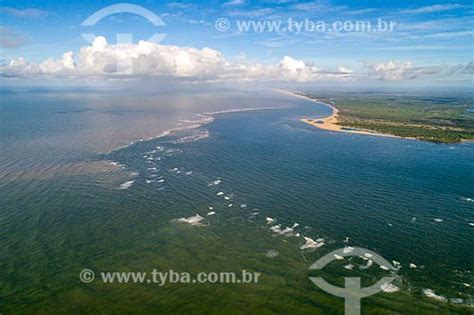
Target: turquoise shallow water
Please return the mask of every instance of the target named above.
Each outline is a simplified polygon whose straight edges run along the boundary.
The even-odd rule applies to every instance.
[[[83,162],[87,167],[76,169],[70,166],[52,176],[10,176],[20,164],[10,163],[2,185],[1,216],[1,266],[2,299],[0,310],[45,311],[56,309],[81,312],[100,311],[188,311],[207,312],[223,308],[235,312],[263,311],[280,313],[298,309],[301,313],[342,313],[342,300],[322,293],[309,282],[307,267],[325,252],[348,245],[365,247],[402,264],[396,284],[402,291],[392,294],[383,294],[363,301],[367,311],[373,313],[425,313],[470,312],[451,303],[440,303],[422,296],[422,288],[429,288],[448,298],[462,298],[464,304],[472,302],[472,274],[474,257],[472,252],[474,212],[472,189],[474,185],[474,146],[470,143],[449,146],[408,140],[325,132],[303,124],[298,120],[302,115],[325,116],[331,112],[326,106],[293,98],[257,94],[241,97],[247,107],[274,107],[277,103],[281,109],[245,111],[210,115],[214,121],[194,114],[242,108],[242,103],[203,110],[191,110],[189,115],[180,116],[183,126],[195,126],[190,129],[182,128],[166,136],[136,143],[115,151],[85,149],[82,144],[75,154],[68,155],[63,159]],[[97,283],[86,285],[79,282],[76,275],[85,267],[95,270],[144,271],[154,268],[172,268],[186,271],[251,269],[263,272],[262,284],[253,286],[180,286],[162,289],[143,285],[106,287]],[[274,218],[283,227],[299,224],[295,231],[312,239],[325,238],[326,245],[313,252],[301,251],[302,238],[274,235],[266,221],[266,217]],[[3,127],[2,134],[12,157],[22,132]],[[206,225],[198,227],[175,223],[174,219],[193,216],[197,213],[204,217]],[[335,266],[325,275],[338,282],[345,271]],[[108,141],[119,146],[132,140],[115,133]],[[376,268],[363,276],[370,280],[379,273]],[[264,256],[269,249],[280,254],[275,258]],[[160,114],[156,123],[167,120],[166,114]],[[217,214],[207,217],[210,206]],[[54,155],[43,160],[58,161]],[[221,190],[230,200],[217,195]],[[408,268],[410,263],[417,264],[417,269]],[[217,178],[221,183],[209,186]],[[127,189],[122,184],[133,181]],[[408,302],[414,309],[404,308]],[[118,297],[123,302],[113,304]],[[46,129],[44,138],[50,139]]]

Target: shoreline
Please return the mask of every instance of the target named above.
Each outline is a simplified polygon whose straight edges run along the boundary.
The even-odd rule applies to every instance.
[[[339,111],[334,105],[305,96],[291,91],[279,89],[273,89],[273,90],[286,95],[296,97],[317,103],[321,103],[327,106],[332,109],[332,113],[330,116],[322,118],[303,118],[299,120],[304,123],[305,123],[322,130],[340,132],[355,134],[369,135],[376,136],[396,138],[411,139],[394,135],[377,132],[372,130],[358,129],[347,126],[339,125],[338,122],[338,117]],[[350,129],[343,129],[345,128],[352,128]]]

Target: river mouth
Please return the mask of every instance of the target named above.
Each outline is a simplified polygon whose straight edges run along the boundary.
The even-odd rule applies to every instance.
[[[418,300],[426,304],[426,314],[438,308],[461,310],[465,307],[424,296],[424,289],[432,289],[435,295],[468,302],[473,290],[463,284],[472,283],[471,262],[466,259],[473,230],[464,216],[473,208],[467,191],[473,146],[466,144],[449,147],[415,141],[327,132],[309,127],[299,121],[300,116],[310,114],[323,117],[331,111],[323,105],[298,100],[288,108],[220,113],[212,115],[214,119],[155,138],[136,142],[120,149],[91,155],[97,163],[109,163],[115,169],[93,174],[72,174],[39,180],[33,179],[26,186],[4,185],[2,229],[9,232],[2,250],[7,258],[5,283],[5,310],[71,310],[74,305],[82,305],[88,310],[145,311],[157,302],[163,311],[176,310],[177,301],[187,300],[179,311],[223,309],[243,311],[265,309],[290,310],[296,305],[301,312],[312,312],[316,306],[328,312],[341,312],[344,302],[321,291],[307,278],[313,274],[308,267],[323,255],[337,248],[364,247],[401,264],[395,284],[401,291],[375,295],[366,301],[369,312],[391,309],[401,312],[399,301],[406,301],[403,311]],[[147,283],[129,284],[80,283],[79,274],[86,267],[96,272],[170,270],[193,273],[249,270],[263,274],[258,284],[168,284],[163,287]],[[344,266],[353,265],[352,271],[364,278],[364,286],[372,283],[387,272],[375,265],[366,270],[367,260],[357,257],[337,261],[320,275],[342,287],[344,277],[352,273]],[[301,248],[309,243],[304,236],[324,246]],[[126,297],[120,305],[110,302],[117,296]],[[25,273],[15,273],[19,266],[25,267]],[[267,101],[268,108],[274,106],[273,101]],[[25,186],[30,196],[25,198]],[[449,251],[449,263],[444,259]],[[45,282],[48,288],[39,289]]]

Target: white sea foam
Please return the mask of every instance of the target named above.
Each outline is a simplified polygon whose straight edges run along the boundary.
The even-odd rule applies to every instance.
[[[423,289],[422,291],[425,296],[429,298],[434,299],[438,301],[446,302],[447,301],[446,297],[439,295],[436,294],[434,290],[425,288],[427,289]]]
[[[363,258],[367,260],[367,264],[365,266],[361,266],[360,269],[363,270],[369,269],[373,264],[373,261],[369,259],[362,256],[360,257]]]
[[[221,180],[219,179],[217,179],[208,184],[208,186],[216,186],[220,184],[221,182]]]
[[[455,304],[460,304],[464,303],[464,300],[461,298],[449,298],[449,302]]]
[[[119,189],[124,190],[125,190],[131,187],[134,182],[134,180],[129,181],[125,182],[120,185]]]
[[[276,250],[271,249],[273,250],[268,250],[265,255],[266,257],[270,258],[274,258],[278,256],[279,254],[280,253]]]
[[[271,230],[274,232],[281,231],[281,224],[279,224],[277,225],[271,226],[270,229]]]
[[[438,223],[441,222],[443,222],[443,219],[438,218],[434,218],[433,220]]]
[[[381,290],[386,293],[392,293],[397,292],[401,289],[395,285],[394,285],[390,283],[383,283],[380,287]]]
[[[230,113],[242,112],[251,111],[266,110],[283,109],[279,107],[256,107],[254,108],[247,108],[233,109],[218,111],[213,112],[209,112],[203,113],[206,115],[216,115]]]
[[[471,226],[474,226],[474,222],[469,222],[470,227]]]
[[[301,250],[310,249],[315,249],[325,245],[324,241],[319,242],[312,239],[308,237],[304,236],[303,237],[305,241],[305,245],[304,243],[300,248]]]
[[[353,270],[354,265],[353,264],[349,264],[343,267],[348,270]]]
[[[266,220],[267,224],[271,224],[275,222],[275,219],[274,219],[270,217],[266,217]]]
[[[165,156],[169,157],[173,156],[174,153],[180,153],[183,151],[180,149],[167,149],[165,152]]]
[[[353,251],[354,249],[353,247],[347,246],[343,249],[343,253],[349,253]]]
[[[127,166],[123,164],[116,162],[112,161],[108,163],[110,164],[108,165],[119,167],[117,168],[123,169]]]
[[[200,118],[199,119],[189,120],[180,120],[188,124],[196,124],[200,125],[212,123],[214,121],[214,117],[211,116],[204,113],[202,114],[198,114],[196,115]]]
[[[275,233],[281,235],[288,236],[292,236],[294,235],[294,231],[292,228],[286,227],[285,229],[281,229],[281,224],[277,224],[279,225],[272,226],[270,229]]]
[[[181,218],[176,220],[177,222],[184,223],[195,226],[199,226],[204,224],[201,222],[205,219],[198,214],[194,215],[196,216],[192,216],[187,218]]]
[[[115,148],[108,152],[111,152],[123,149],[135,144],[135,143],[140,142],[151,140],[168,136],[173,132],[185,130],[195,129],[200,127],[205,124],[211,123],[215,119],[211,116],[207,116],[199,114],[197,115],[202,118],[198,120],[188,121],[180,121],[186,123],[186,126],[180,126],[164,131],[157,135],[132,141],[125,145]],[[198,135],[193,136],[189,136],[189,138],[183,137],[177,141],[184,142],[195,141],[203,138],[209,136],[203,132]],[[164,147],[158,145],[156,148],[157,151],[162,152]],[[156,153],[153,150],[147,153]]]
[[[114,148],[107,153],[110,153],[116,151],[121,150],[133,145],[138,142],[142,142],[144,141],[151,140],[167,136],[171,133],[172,130],[166,130],[155,136],[154,136],[147,138],[142,138],[137,140],[131,141],[127,144]]]
[[[180,138],[173,142],[176,143],[184,143],[193,142],[209,137],[209,132],[206,130],[204,130],[192,135],[185,136]]]

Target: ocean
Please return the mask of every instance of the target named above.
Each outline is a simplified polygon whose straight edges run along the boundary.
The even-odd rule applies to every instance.
[[[321,104],[267,90],[243,91],[212,91],[136,93],[127,91],[89,91],[3,90],[0,108],[0,258],[0,313],[8,313],[187,312],[343,314],[344,300],[319,290],[309,279],[315,272],[308,269],[317,259],[335,249],[361,247],[375,252],[401,268],[394,275],[397,292],[382,292],[362,300],[363,313],[392,314],[471,314],[473,305],[474,177],[474,143],[446,145],[412,140],[322,131],[301,122],[302,117],[326,117],[332,110]],[[151,283],[82,283],[78,274],[86,268],[99,272],[148,272],[154,269],[193,273],[249,270],[261,273],[260,282],[251,284],[170,283],[162,286]],[[358,275],[367,287],[387,272],[375,265],[366,267],[367,259],[353,257],[334,262],[318,273],[332,283],[344,286],[344,277]],[[300,249],[308,240],[325,244],[318,248]]]

